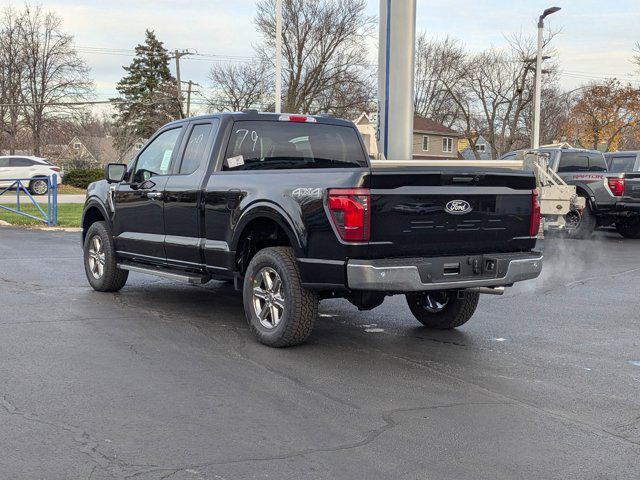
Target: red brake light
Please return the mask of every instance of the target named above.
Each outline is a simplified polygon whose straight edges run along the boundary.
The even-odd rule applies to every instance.
[[[316,119],[314,117],[303,115],[282,115],[279,117],[279,121],[285,121],[301,123],[316,123]]]
[[[539,193],[538,189],[534,189],[532,193],[532,210],[530,224],[530,237],[536,237],[539,233],[541,221],[541,213],[539,197]]]
[[[50,167],[50,169],[56,172],[60,172],[62,170],[58,167]]]
[[[625,188],[625,183],[624,178],[608,178],[608,185],[611,192],[614,196],[619,197],[623,196]]]
[[[356,189],[333,189],[329,190],[328,204],[331,220],[339,234],[340,238],[346,242],[367,242],[370,237],[370,194],[369,189],[360,188]]]

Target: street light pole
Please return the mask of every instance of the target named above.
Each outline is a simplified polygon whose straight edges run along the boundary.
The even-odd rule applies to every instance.
[[[281,113],[282,83],[282,57],[281,59],[282,51],[282,0],[276,0],[276,10],[275,15],[276,19],[275,58],[275,113]]]
[[[534,105],[534,122],[533,129],[532,148],[535,149],[539,148],[540,144],[540,127],[541,105],[541,92],[543,41],[544,20],[547,16],[560,10],[560,7],[552,7],[545,10],[539,18],[538,24],[537,41],[537,50],[536,63],[535,82]]]

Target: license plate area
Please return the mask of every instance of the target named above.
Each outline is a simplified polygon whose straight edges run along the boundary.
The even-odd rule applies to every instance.
[[[507,260],[493,256],[483,255],[473,255],[471,256],[450,257],[430,259],[425,259],[417,265],[417,266],[422,283],[434,283],[469,280],[476,279],[487,279],[498,278],[505,275],[508,264]]]

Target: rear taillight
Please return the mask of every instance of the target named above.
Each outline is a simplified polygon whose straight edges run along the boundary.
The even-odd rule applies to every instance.
[[[328,203],[328,207],[332,223],[335,227],[341,239],[346,242],[365,242],[369,240],[370,234],[370,194],[369,189],[357,188],[359,189],[333,189],[329,190]]]
[[[619,197],[623,196],[625,188],[625,183],[624,178],[608,178],[608,185],[611,192],[614,196]]]
[[[51,167],[49,168],[55,172],[59,172],[62,170],[58,167]]]
[[[530,224],[530,237],[536,237],[539,233],[541,221],[541,211],[540,206],[539,193],[538,189],[534,189],[532,193],[532,208]]]

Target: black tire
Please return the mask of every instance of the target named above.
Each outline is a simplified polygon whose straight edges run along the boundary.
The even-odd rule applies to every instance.
[[[640,216],[637,216],[620,222],[616,222],[615,227],[619,234],[626,238],[635,239],[640,239]]]
[[[465,292],[463,297],[459,299],[457,291],[442,291],[438,292],[426,292],[407,294],[406,298],[409,308],[416,319],[426,327],[436,329],[452,329],[460,326],[466,323],[473,315],[477,307],[479,300],[479,293],[473,292]],[[433,301],[437,299],[438,305]]]
[[[46,195],[49,189],[48,183],[46,178],[35,178],[30,181],[29,186],[29,190],[32,195]]]
[[[591,238],[597,226],[597,220],[591,209],[588,199],[586,199],[586,206],[583,211],[577,227],[568,231],[568,235],[570,238],[581,239],[587,239]]]
[[[287,347],[303,343],[307,338],[312,330],[318,315],[318,297],[316,293],[302,287],[297,261],[292,248],[286,247],[270,247],[257,252],[248,266],[243,285],[243,297],[245,314],[251,329],[259,342],[272,347]],[[273,310],[270,310],[273,326],[264,326],[269,322],[267,318],[260,319],[255,302],[268,302],[254,295],[254,288],[260,290],[264,277],[262,273],[266,271],[271,275],[275,272],[274,278],[279,279],[281,287],[278,293],[271,296],[269,300],[276,309],[279,318],[276,323],[273,319]],[[282,304],[282,309],[277,308],[275,303]],[[266,291],[262,289],[261,294]]]
[[[129,272],[118,268],[114,245],[109,231],[105,222],[95,222],[89,228],[86,235],[84,245],[84,260],[85,272],[90,285],[94,290],[104,292],[113,292],[118,291],[123,288],[127,281]],[[90,260],[92,256],[96,261],[96,255],[92,253],[92,247],[94,239],[98,239],[102,246],[103,252],[102,256],[104,261],[101,275],[96,276]]]

